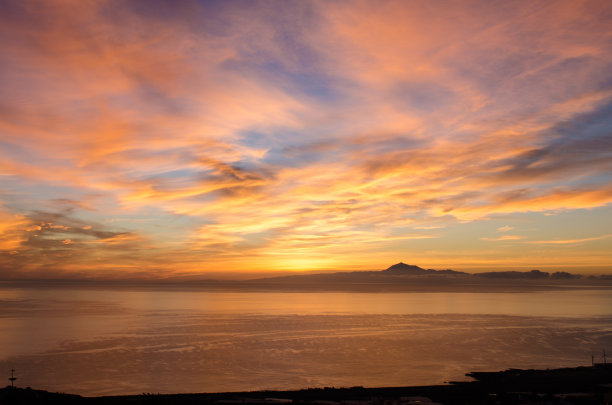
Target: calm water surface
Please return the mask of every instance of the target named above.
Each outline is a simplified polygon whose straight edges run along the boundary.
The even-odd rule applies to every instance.
[[[149,392],[201,392],[270,389],[289,389],[320,386],[387,386],[429,384],[462,379],[465,372],[508,368],[577,366],[589,364],[591,353],[599,354],[604,347],[612,348],[612,294],[610,290],[582,290],[518,293],[360,293],[315,292],[311,293],[156,291],[114,291],[82,289],[1,288],[0,293],[0,369],[16,368],[20,385],[87,395],[123,394]]]

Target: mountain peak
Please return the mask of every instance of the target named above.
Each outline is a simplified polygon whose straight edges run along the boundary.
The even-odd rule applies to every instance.
[[[382,271],[395,274],[421,274],[427,271],[415,265],[409,265],[402,262],[397,263],[391,266],[385,270]]]

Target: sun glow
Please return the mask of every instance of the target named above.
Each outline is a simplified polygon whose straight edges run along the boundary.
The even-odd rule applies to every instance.
[[[40,5],[10,0],[0,5],[0,233],[0,279],[31,277],[168,277],[178,274],[208,274],[326,270],[376,269],[399,260],[434,267],[570,266],[578,271],[595,266],[612,272],[609,230],[612,223],[612,153],[609,141],[612,118],[611,4],[603,1],[563,1],[547,4],[508,3],[503,9],[487,1],[426,7],[398,2],[277,2],[274,12],[255,4],[176,1],[171,11],[153,3],[146,11],[127,3],[50,1]]]

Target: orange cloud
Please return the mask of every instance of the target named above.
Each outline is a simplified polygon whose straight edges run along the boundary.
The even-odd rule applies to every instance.
[[[415,245],[434,253],[412,252],[427,261],[447,256],[426,243],[452,235],[450,228],[499,216],[604,208],[612,202],[609,136],[611,104],[608,3],[564,1],[537,5],[508,4],[503,8],[481,1],[427,7],[399,2],[283,3],[272,9],[228,4],[211,7],[181,1],[169,9],[149,8],[146,13],[132,5],[101,1],[33,3],[7,2],[0,16],[0,62],[4,69],[0,99],[0,190],[4,208],[0,238],[2,250],[24,252],[15,266],[102,269],[148,269],[156,275],[178,271],[216,268],[330,266],[358,257],[364,263],[374,263],[382,255],[396,255]],[[513,241],[517,234],[486,239],[473,232],[471,241],[486,240]],[[471,249],[465,258],[453,250],[457,262],[478,261]],[[490,262],[509,255],[492,246]],[[514,223],[496,224],[498,232],[512,231]],[[41,251],[51,253],[46,263],[36,256]],[[154,252],[163,252],[166,259],[160,264]]]
[[[23,231],[30,229],[34,231],[37,229],[27,225],[30,223],[25,217],[7,212],[0,206],[0,251],[13,251],[19,249],[25,240],[23,236]]]
[[[504,235],[499,237],[493,238],[480,238],[480,240],[491,241],[505,241],[518,240],[523,239],[523,237],[518,235]]]

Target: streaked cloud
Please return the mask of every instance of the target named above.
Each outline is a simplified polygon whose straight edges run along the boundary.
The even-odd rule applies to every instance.
[[[501,235],[503,236],[492,238],[480,238],[481,240],[490,241],[510,241],[523,239],[523,237],[518,235]]]
[[[529,243],[536,244],[573,244],[599,240],[606,239],[612,237],[612,233],[604,235],[593,237],[577,239],[559,240],[547,240],[533,241],[529,241]]]
[[[307,2],[216,2],[181,0],[172,4],[106,1],[8,1],[0,5],[0,219],[0,249],[10,262],[1,274],[33,274],[53,267],[58,274],[161,277],[179,272],[242,271],[278,269],[376,268],[410,255],[449,267],[483,262],[500,264],[517,259],[514,250],[498,251],[490,241],[520,241],[547,246],[546,218],[555,218],[560,240],[576,240],[574,230],[563,222],[570,213],[585,210],[595,217],[612,204],[612,62],[612,5],[601,1],[541,3],[505,2],[502,6],[485,1],[451,2],[436,6],[395,1]],[[560,254],[575,265],[608,265],[608,255],[585,250],[577,249]],[[526,228],[514,220],[517,216],[536,214],[533,233],[523,237],[506,232]],[[492,237],[474,223],[488,223],[503,236]],[[466,230],[463,236],[454,233],[455,226]],[[534,259],[542,252],[529,251]]]

